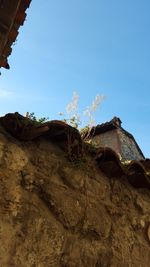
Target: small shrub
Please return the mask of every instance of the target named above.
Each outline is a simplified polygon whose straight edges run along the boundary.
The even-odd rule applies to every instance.
[[[25,116],[30,119],[34,122],[39,123],[43,123],[45,122],[50,118],[46,117],[38,118],[36,117],[34,112],[28,113],[30,112],[26,112],[26,115]]]

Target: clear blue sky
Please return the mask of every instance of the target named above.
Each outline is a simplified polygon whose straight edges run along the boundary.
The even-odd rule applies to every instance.
[[[9,60],[11,66],[11,70],[2,70],[2,75],[0,78],[0,114],[17,111],[23,114],[27,111],[31,112],[34,111],[37,116],[49,116],[50,119],[59,119],[58,113],[65,110],[66,105],[71,99],[73,91],[76,90],[80,97],[80,111],[91,103],[96,94],[103,94],[107,97],[95,114],[96,122],[100,123],[110,120],[114,116],[118,116],[123,121],[122,126],[127,130],[133,134],[142,149],[145,156],[150,157],[150,126],[149,122],[150,114],[150,17],[150,0],[112,0],[60,0],[50,1],[33,0],[29,9],[27,19],[23,27],[21,27],[19,36]]]

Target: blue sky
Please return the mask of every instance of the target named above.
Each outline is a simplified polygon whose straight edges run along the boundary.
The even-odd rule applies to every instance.
[[[58,113],[64,111],[67,104],[71,99],[74,90],[79,94],[79,111],[82,112],[92,101],[97,94],[102,94],[107,97],[94,115],[97,123],[101,123],[110,120],[114,116],[118,116],[123,121],[122,126],[134,135],[142,150],[146,157],[150,157],[150,128],[149,124],[150,110],[150,77],[149,73],[150,67],[150,15],[149,17],[150,3],[148,0],[125,0],[63,0],[47,1],[33,0],[29,9],[27,19],[23,27],[20,28],[20,33],[17,41],[13,48],[13,52],[9,59],[11,70],[1,70],[2,74],[0,78],[0,114],[17,111],[24,115],[26,111],[32,112],[33,110],[38,117],[47,116],[51,119],[60,119]]]

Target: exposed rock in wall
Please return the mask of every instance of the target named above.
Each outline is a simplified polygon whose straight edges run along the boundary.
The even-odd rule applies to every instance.
[[[130,184],[123,171],[121,165],[117,165],[119,169],[111,177],[111,173],[106,174],[104,165],[100,169],[101,164],[100,159],[102,154],[97,157],[93,154],[84,156],[77,162],[72,162],[68,160],[66,152],[50,139],[44,136],[38,137],[32,141],[20,141],[11,135],[0,125],[0,219],[0,266],[5,267],[123,267],[148,267],[150,259],[150,189],[133,188]],[[109,152],[107,156],[109,169],[111,169]]]

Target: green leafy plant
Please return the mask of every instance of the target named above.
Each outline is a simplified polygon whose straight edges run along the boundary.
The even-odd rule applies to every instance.
[[[49,118],[48,117],[44,117],[38,118],[36,117],[34,112],[29,113],[31,112],[26,112],[26,115],[25,116],[30,119],[34,122],[38,123],[42,123],[46,122]]]

